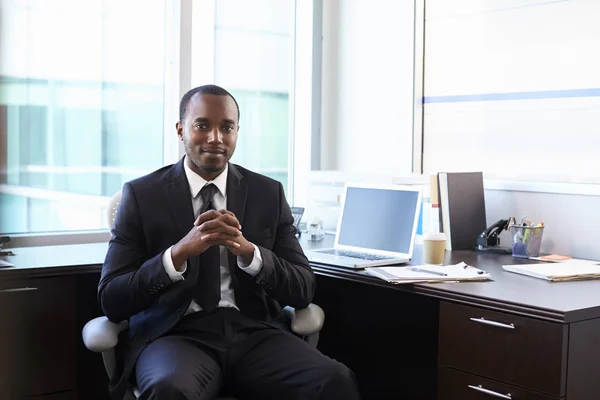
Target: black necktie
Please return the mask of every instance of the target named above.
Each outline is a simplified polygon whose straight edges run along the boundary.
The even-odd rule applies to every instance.
[[[220,300],[220,251],[219,246],[211,246],[199,256],[199,260],[198,267],[199,267],[198,276],[194,297],[199,306],[203,309],[209,312],[214,310],[217,306]],[[213,199],[218,189],[213,183],[203,186],[200,193],[203,203],[198,215],[215,208],[213,203]]]

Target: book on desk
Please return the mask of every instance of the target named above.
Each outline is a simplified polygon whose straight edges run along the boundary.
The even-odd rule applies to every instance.
[[[483,172],[440,172],[437,177],[440,215],[440,224],[447,237],[446,250],[470,250],[475,244],[476,238],[487,228],[483,179]]]

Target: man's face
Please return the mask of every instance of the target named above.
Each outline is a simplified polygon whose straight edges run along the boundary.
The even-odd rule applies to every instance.
[[[235,150],[239,127],[237,110],[234,101],[230,96],[205,94],[197,93],[191,99],[188,105],[185,120],[176,124],[178,134],[183,142],[187,158],[188,166],[206,180],[212,180],[222,172]]]

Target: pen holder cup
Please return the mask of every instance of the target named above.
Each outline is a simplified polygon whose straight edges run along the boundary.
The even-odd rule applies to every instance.
[[[520,257],[524,258],[531,257],[539,257],[544,227],[545,226],[539,226],[535,227],[529,226],[511,225],[509,226],[512,243],[512,255],[515,257]]]

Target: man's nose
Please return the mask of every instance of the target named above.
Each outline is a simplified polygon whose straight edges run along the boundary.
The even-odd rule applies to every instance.
[[[208,142],[211,143],[215,142],[220,143],[222,143],[222,135],[219,129],[215,128],[209,132],[208,138]]]

